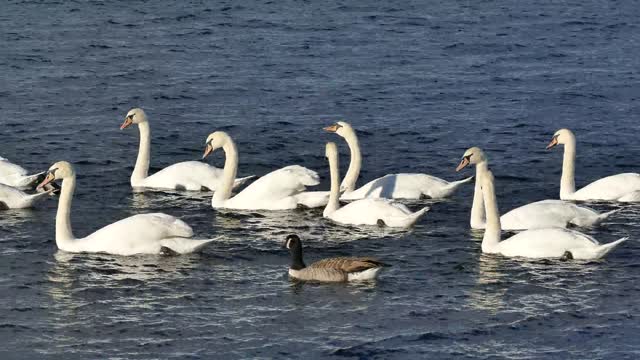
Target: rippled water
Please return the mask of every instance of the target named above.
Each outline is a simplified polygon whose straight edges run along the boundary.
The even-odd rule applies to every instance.
[[[210,194],[160,193],[133,194],[128,183],[137,152],[137,129],[117,130],[127,110],[138,105],[148,112],[153,132],[152,172],[174,162],[199,158],[207,134],[221,128],[237,139],[241,174],[259,174],[295,162],[319,171],[327,188],[328,168],[323,156],[325,141],[337,141],[344,156],[348,150],[342,140],[320,129],[343,118],[358,128],[365,161],[360,183],[390,172],[424,172],[451,180],[467,176],[453,171],[465,148],[476,145],[487,149],[497,181],[501,209],[558,196],[562,152],[543,149],[557,128],[570,126],[578,136],[577,186],[609,174],[638,170],[640,147],[637,141],[640,82],[639,8],[634,1],[451,1],[447,2],[389,1],[377,6],[368,1],[153,2],[43,1],[5,1],[0,12],[0,123],[2,127],[0,154],[36,172],[61,159],[75,163],[79,176],[72,217],[75,233],[82,236],[123,217],[142,212],[161,211],[184,218],[200,236],[224,235],[224,239],[200,254],[171,258],[152,256],[69,255],[57,251],[54,240],[55,199],[32,210],[0,212],[0,356],[4,358],[244,358],[251,357],[438,358],[589,359],[640,357],[638,310],[640,207],[628,206],[603,227],[588,231],[605,243],[626,234],[632,238],[602,262],[519,261],[480,254],[480,234],[468,230],[472,186],[467,186],[450,200],[437,203],[411,232],[341,227],[322,220],[321,210],[262,213],[217,212],[210,208]],[[339,285],[293,284],[285,276],[289,258],[281,246],[288,233],[298,233],[304,239],[307,260],[340,255],[374,255],[393,265],[376,283]],[[612,205],[594,204],[600,210],[612,209]],[[220,154],[211,161],[222,167]]]

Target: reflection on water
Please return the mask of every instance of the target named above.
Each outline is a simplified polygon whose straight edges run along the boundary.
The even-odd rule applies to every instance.
[[[478,271],[476,284],[472,289],[469,295],[469,307],[476,309],[486,310],[494,313],[503,310],[504,304],[503,297],[509,287],[509,281],[505,281],[504,267],[506,258],[499,256],[486,254],[482,254],[479,259],[478,264]]]
[[[602,261],[568,261],[564,262],[559,260],[532,260],[513,258],[506,258],[500,255],[482,254],[478,263],[478,277],[476,283],[469,295],[469,307],[477,309],[481,309],[496,313],[502,311],[515,311],[527,313],[533,315],[552,311],[561,310],[569,306],[584,306],[592,300],[589,289],[598,285],[590,279],[596,278]]]

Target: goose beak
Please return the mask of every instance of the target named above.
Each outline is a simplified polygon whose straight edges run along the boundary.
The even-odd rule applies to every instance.
[[[323,128],[324,131],[335,133],[339,129],[340,125],[336,124],[334,124]]]
[[[207,144],[206,148],[202,157],[202,159],[204,159],[213,152],[213,147],[209,144]]]
[[[559,144],[558,143],[557,136],[554,136],[550,142],[546,147],[547,150],[552,148]]]
[[[461,161],[459,165],[457,166],[455,171],[458,172],[467,166],[470,162],[468,157],[464,157]]]
[[[133,124],[133,123],[131,119],[132,118],[126,117],[122,125],[120,126],[120,130],[124,130],[125,129],[131,125]]]
[[[46,177],[45,178],[37,187],[37,189],[41,189],[48,184],[54,181],[55,180],[55,176],[53,173],[49,172],[48,172]]]

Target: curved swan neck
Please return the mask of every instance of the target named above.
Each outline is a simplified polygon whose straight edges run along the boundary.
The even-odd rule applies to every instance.
[[[482,180],[485,174],[488,169],[488,165],[486,161],[481,162],[476,164],[476,175],[474,192],[470,221],[471,228],[479,229],[480,228],[484,228],[485,222],[485,213],[483,196],[482,187]]]
[[[338,153],[332,153],[329,157],[330,176],[331,180],[329,200],[323,212],[323,216],[327,216],[334,212],[340,208],[339,200],[340,194],[340,185],[339,164]]]
[[[576,142],[575,137],[570,137],[569,140],[565,141],[564,148],[563,164],[561,181],[560,188],[560,198],[564,200],[567,199],[571,199],[575,191],[575,169],[576,147]]]
[[[140,136],[140,140],[138,156],[135,165],[131,178],[132,186],[134,181],[140,181],[148,177],[148,173],[150,162],[150,150],[151,134],[150,127],[148,121],[144,121],[138,124]]]
[[[358,138],[354,130],[350,130],[344,138],[348,145],[350,149],[350,154],[351,158],[349,167],[343,179],[340,187],[343,191],[348,192],[354,191],[356,187],[356,183],[360,173],[362,160],[361,153],[359,146]]]
[[[220,188],[215,191],[212,200],[213,203],[219,203],[223,202],[231,197],[233,185],[236,177],[238,164],[238,153],[236,145],[232,138],[228,136],[222,147],[225,154],[225,162],[223,172],[222,180]]]
[[[496,197],[493,176],[489,171],[483,178],[482,186],[486,215],[486,226],[482,244],[482,251],[486,253],[492,253],[500,241],[501,239],[501,226],[499,212]]]
[[[72,232],[70,216],[72,200],[76,184],[76,178],[74,174],[73,176],[63,179],[61,189],[56,218],[56,243],[58,248],[65,249],[65,243],[72,242],[75,238]]]

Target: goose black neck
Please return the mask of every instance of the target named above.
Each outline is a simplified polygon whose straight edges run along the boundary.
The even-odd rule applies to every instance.
[[[290,249],[290,250],[292,261],[290,268],[294,270],[301,270],[305,268],[306,266],[304,262],[303,263],[303,258],[302,247],[297,244],[298,245]]]

